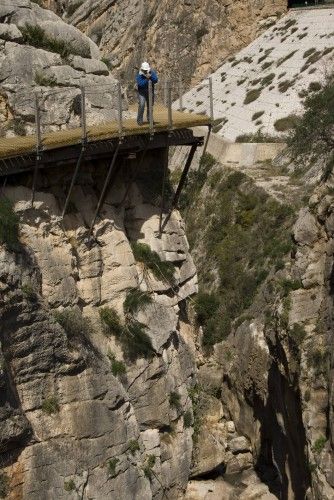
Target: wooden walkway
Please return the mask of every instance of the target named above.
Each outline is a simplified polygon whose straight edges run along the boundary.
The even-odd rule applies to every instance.
[[[11,138],[0,138],[0,159],[4,159],[33,152],[36,151],[36,135],[29,136],[18,136]],[[44,150],[52,150],[74,145],[81,143],[82,139],[82,128],[74,128],[50,133],[42,134],[42,145]],[[90,142],[102,141],[118,137],[118,121],[113,121],[94,126],[87,126],[87,141]],[[206,116],[191,113],[181,112],[173,110],[173,129],[183,129],[206,125],[210,125],[210,118]],[[134,118],[128,119],[122,121],[123,128],[122,135],[127,136],[150,133],[148,124],[139,127]],[[159,108],[154,113],[154,131],[159,132],[168,131],[168,113],[167,108]]]

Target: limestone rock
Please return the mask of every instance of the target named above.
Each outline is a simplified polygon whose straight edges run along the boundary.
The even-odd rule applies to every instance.
[[[64,198],[64,189],[69,175],[67,166],[49,176],[46,170],[39,179],[44,191],[37,190],[33,209],[31,205],[31,190],[26,186],[8,186],[5,191],[20,218],[20,246],[16,253],[10,252],[5,244],[0,244],[0,386],[2,397],[0,408],[0,451],[10,452],[12,457],[5,469],[10,482],[11,494],[40,500],[47,490],[52,498],[66,498],[68,485],[74,485],[80,495],[95,498],[109,498],[116,491],[121,500],[160,498],[167,489],[173,498],[179,498],[185,489],[190,474],[192,451],[192,429],[184,425],[185,411],[192,411],[188,390],[196,372],[193,341],[180,333],[180,310],[177,304],[183,299],[169,286],[167,300],[155,301],[155,294],[151,292],[153,302],[139,310],[134,317],[144,325],[156,353],[146,358],[140,353],[130,360],[122,341],[101,323],[99,312],[103,306],[118,311],[122,324],[126,322],[123,305],[127,292],[133,288],[147,289],[150,285],[147,275],[138,274],[126,226],[137,223],[130,218],[144,202],[134,184],[125,210],[106,203],[94,228],[94,239],[87,243],[87,225],[91,222],[97,202],[96,193],[103,172],[87,162],[79,175],[68,214],[61,220],[60,213]],[[173,226],[176,235],[175,242],[170,234],[159,252],[163,259],[168,249],[172,255],[181,241],[185,242],[184,231],[180,219],[175,216]],[[182,261],[195,280],[193,264],[184,243]],[[113,190],[125,189],[126,180],[121,174],[117,184],[110,191],[108,199],[114,199]],[[145,468],[152,454],[155,459],[151,481]],[[141,239],[154,247],[154,232],[150,230]],[[115,358],[125,368],[125,373],[117,373]],[[155,152],[155,162],[160,163],[163,157]],[[66,313],[73,311],[72,322],[66,319]],[[179,395],[177,402],[172,402],[172,393]],[[152,205],[148,213],[157,209]]]
[[[294,228],[294,236],[296,241],[301,244],[311,244],[315,242],[318,236],[319,231],[314,217],[307,208],[302,208],[299,213],[299,216]]]
[[[86,104],[87,122],[91,124],[115,118],[117,105],[116,96],[116,80],[110,75],[107,67],[100,59],[101,55],[98,48],[91,39],[74,27],[64,22],[54,13],[38,6],[35,2],[15,0],[11,2],[5,1],[1,4],[0,45],[0,80],[5,101],[5,108],[1,114],[5,118],[0,120],[7,135],[12,135],[19,130],[22,135],[35,132],[34,120],[35,115],[34,92],[38,90],[42,130],[57,130],[71,126],[79,126],[80,106],[80,86],[86,87],[87,100]],[[27,39],[23,36],[24,30],[34,30],[37,26],[40,31],[39,38],[35,36],[34,46],[28,45]],[[51,44],[52,40],[56,40],[59,45]],[[127,107],[124,101],[123,109]]]
[[[230,460],[229,461],[226,468],[226,474],[236,474],[241,472],[246,469],[250,469],[253,465],[253,457],[251,453],[247,452],[248,453],[240,453],[236,455]]]
[[[250,451],[250,446],[248,441],[244,436],[240,436],[234,438],[229,441],[228,446],[230,450],[233,454],[242,453]]]
[[[79,56],[74,56],[72,59],[72,64],[73,68],[89,73],[99,75],[103,75],[108,76],[109,72],[108,68],[102,61],[91,59],[83,58]]]
[[[158,1],[140,0],[139,2],[131,1],[126,4],[119,2],[111,5],[106,1],[86,0],[73,11],[73,2],[67,0],[63,2],[65,9],[64,18],[83,31],[99,45],[117,71],[124,74],[129,79],[133,79],[133,68],[140,63],[142,43],[146,46],[146,58],[151,61],[161,74],[180,74],[186,82],[204,77],[219,65],[222,59],[251,42],[256,35],[286,11],[286,2],[278,0],[269,5],[265,0],[255,3],[250,1],[222,2],[213,5],[210,0],[197,0],[190,2],[176,3],[171,10],[168,0]],[[167,15],[169,23],[165,22]],[[144,33],[141,26],[145,26]]]
[[[23,38],[22,39],[22,35],[20,31],[15,24],[8,24],[0,23],[0,39],[15,42],[21,42]]]

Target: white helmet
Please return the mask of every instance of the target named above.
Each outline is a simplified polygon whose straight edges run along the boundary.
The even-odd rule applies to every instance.
[[[148,62],[143,62],[141,66],[141,70],[146,71],[150,71],[150,66]]]

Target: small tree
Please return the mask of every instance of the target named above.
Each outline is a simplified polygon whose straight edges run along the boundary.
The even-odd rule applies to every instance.
[[[295,122],[293,127],[293,131],[288,141],[288,144],[294,157],[301,157],[302,161],[307,156],[311,155],[315,158],[321,156],[327,159],[327,165],[323,177],[325,181],[332,171],[334,163],[334,157],[333,153],[334,143],[334,77],[329,77],[323,88],[318,92],[313,93],[308,96],[305,101],[305,112],[301,119]]]

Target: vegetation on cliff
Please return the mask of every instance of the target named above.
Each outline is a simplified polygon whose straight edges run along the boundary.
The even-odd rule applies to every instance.
[[[297,158],[300,164],[308,164],[310,159],[312,161],[317,161],[319,157],[326,158],[326,167],[323,174],[323,180],[327,180],[333,169],[334,163],[334,152],[333,154],[334,142],[333,130],[334,124],[334,76],[328,78],[324,86],[320,90],[309,95],[305,101],[305,111],[303,115],[299,120],[295,121],[292,133],[289,139],[290,150],[296,160]]]
[[[272,269],[277,270],[283,267],[283,259],[293,246],[289,230],[294,219],[294,211],[292,207],[278,202],[254,184],[252,180],[242,173],[219,167],[212,168],[214,162],[207,156],[203,161],[211,168],[203,170],[202,164],[197,173],[193,173],[183,198],[183,205],[191,244],[197,263],[200,287],[200,292],[197,297],[195,307],[199,324],[204,328],[203,344],[209,346],[226,338],[231,330],[232,322],[245,312],[252,303],[256,293]],[[196,180],[198,196],[192,197]]]

